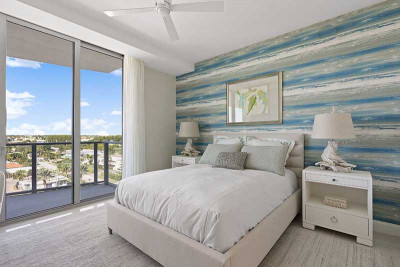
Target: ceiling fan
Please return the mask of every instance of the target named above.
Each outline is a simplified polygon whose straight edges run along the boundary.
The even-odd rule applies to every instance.
[[[224,1],[218,1],[200,2],[190,3],[172,4],[172,0],[156,0],[154,7],[133,8],[127,9],[112,10],[104,11],[105,14],[111,17],[120,16],[124,16],[133,14],[154,12],[155,11],[162,16],[168,33],[171,41],[179,40],[179,37],[171,17],[170,14],[172,12],[224,12]]]

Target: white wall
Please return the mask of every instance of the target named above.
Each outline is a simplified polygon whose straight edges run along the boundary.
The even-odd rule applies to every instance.
[[[176,154],[176,149],[176,80],[175,76],[169,75],[159,71],[146,67],[145,68],[145,98],[146,150],[146,165],[147,171],[151,171],[169,168],[171,167],[171,156]]]

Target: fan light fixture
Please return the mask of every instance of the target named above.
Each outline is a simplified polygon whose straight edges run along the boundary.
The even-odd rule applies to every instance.
[[[157,13],[164,17],[164,16],[168,16],[170,13],[170,3],[167,1],[163,2],[165,3],[156,3],[156,7]]]
[[[198,2],[192,3],[172,4],[172,0],[157,0],[154,7],[135,8],[103,11],[105,14],[111,17],[118,16],[123,16],[141,13],[147,13],[156,11],[160,15],[162,16],[169,36],[171,41],[179,40],[179,37],[171,17],[170,14],[172,12],[224,12],[224,1],[220,1]]]

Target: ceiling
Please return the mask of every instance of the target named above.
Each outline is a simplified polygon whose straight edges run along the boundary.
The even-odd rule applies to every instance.
[[[154,0],[34,0],[19,0],[19,1],[106,35],[160,57],[179,59],[186,62],[194,63],[261,41],[319,22],[384,1],[380,0],[348,0],[344,1],[330,0],[225,0],[225,13],[175,13],[171,14],[180,37],[179,41],[174,42],[170,41],[161,16],[155,13],[141,14],[110,18],[103,13],[104,10],[138,7],[154,6]],[[173,3],[200,2],[205,0],[173,0]],[[183,74],[181,70],[174,74]]]

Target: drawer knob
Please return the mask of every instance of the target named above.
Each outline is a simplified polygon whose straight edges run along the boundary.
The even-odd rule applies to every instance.
[[[335,182],[338,180],[335,178],[333,178],[332,181]]]
[[[332,215],[331,220],[333,223],[337,223],[338,221],[338,220],[334,215],[333,217]]]

